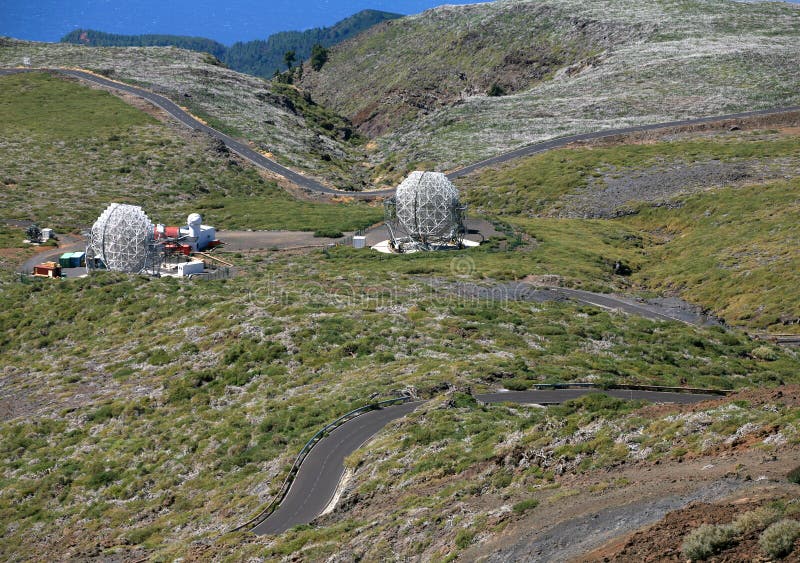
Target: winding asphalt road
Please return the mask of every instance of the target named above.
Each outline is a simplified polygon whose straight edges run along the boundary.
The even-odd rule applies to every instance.
[[[349,192],[332,188],[283,166],[255,151],[245,144],[199,121],[182,109],[168,98],[141,88],[118,82],[85,71],[55,68],[41,69],[0,69],[0,75],[14,74],[25,72],[54,72],[90,82],[140,97],[159,107],[186,126],[206,133],[210,136],[223,142],[231,150],[255,165],[261,168],[281,176],[303,189],[330,195],[344,195],[361,198],[385,197],[394,194],[394,188],[363,192]],[[462,177],[484,168],[498,165],[519,158],[525,157],[563,147],[574,142],[599,139],[610,136],[701,124],[724,120],[737,119],[800,111],[800,106],[787,107],[736,113],[613,129],[555,138],[550,140],[525,146],[455,170],[447,174],[450,179]]]
[[[413,402],[368,412],[345,423],[333,431],[312,449],[301,466],[286,496],[276,511],[251,530],[258,535],[279,534],[297,525],[309,523],[319,516],[332,500],[344,473],[344,459],[371,438],[389,422],[406,415],[423,403]],[[484,403],[558,404],[599,390],[589,387],[588,389],[564,389],[490,393],[474,396],[477,400]],[[652,402],[689,404],[709,400],[718,399],[720,395],[614,389],[601,392],[614,397],[630,400],[642,400]]]
[[[257,152],[245,144],[199,121],[166,97],[141,88],[118,82],[87,72],[77,70],[52,68],[42,69],[0,69],[0,75],[14,74],[28,72],[53,72],[68,76],[137,96],[159,107],[185,126],[205,133],[212,137],[221,141],[231,150],[258,167],[279,175],[304,189],[327,194],[360,195],[356,192],[347,192],[331,188],[313,179],[309,178],[281,165]],[[383,192],[373,192],[369,196],[378,195]],[[386,194],[394,190],[385,190]]]
[[[388,423],[412,411],[420,403],[409,403],[370,412],[351,420],[335,430],[310,451],[279,509],[252,530],[259,535],[281,533],[295,525],[310,522],[321,513],[333,497],[344,470],[342,461]],[[392,195],[393,189],[359,193],[336,190],[281,165],[255,151],[245,144],[200,122],[167,98],[144,89],[110,80],[87,72],[65,69],[0,69],[0,75],[39,71],[55,72],[140,97],[159,107],[181,123],[221,141],[231,150],[260,168],[279,175],[304,189],[326,194],[343,194],[364,198]],[[450,172],[447,177],[455,179],[484,168],[498,165],[516,159],[563,147],[571,143],[630,133],[701,124],[724,120],[800,111],[800,106],[770,109],[614,129],[557,138],[523,147]],[[549,404],[558,403],[595,391],[591,389],[564,389],[484,394],[476,398],[484,402],[515,402],[529,404]],[[662,402],[690,403],[711,399],[714,395],[612,390],[605,393],[622,398]],[[622,308],[619,301],[604,295],[560,289],[564,293],[580,301],[611,308],[619,308],[651,318],[676,319],[627,303]]]
[[[311,450],[301,466],[287,494],[277,510],[251,530],[257,534],[278,534],[298,524],[308,523],[319,515],[331,501],[344,472],[344,459],[357,449],[389,422],[410,413],[422,403],[412,402],[367,412],[351,420],[334,430]]]
[[[621,128],[560,137],[526,146],[495,156],[450,172],[447,176],[451,179],[462,177],[481,169],[498,165],[519,158],[525,157],[563,147],[572,143],[583,141],[600,139],[605,137],[677,127],[689,126],[727,120],[738,119],[800,111],[800,106],[792,106],[788,107],[760,110],[681,120]]]

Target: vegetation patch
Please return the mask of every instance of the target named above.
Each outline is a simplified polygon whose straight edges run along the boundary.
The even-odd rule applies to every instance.
[[[555,218],[574,194],[585,194],[591,182],[607,173],[626,175],[659,162],[666,163],[701,161],[736,162],[744,159],[763,167],[778,166],[782,171],[797,170],[798,137],[792,134],[742,133],[708,139],[555,151],[464,180],[466,199],[478,210],[500,216],[537,240],[538,246],[528,262],[530,275],[557,274],[564,276],[566,283],[581,284],[577,280],[605,281],[606,286],[661,294],[677,294],[735,325],[790,334],[800,330],[800,311],[794,305],[800,302],[797,253],[793,251],[797,231],[793,217],[798,213],[796,195],[800,185],[795,179],[746,182],[742,185],[723,185],[693,193],[678,193],[664,203],[647,203],[623,198],[617,203],[629,211],[616,219],[583,220]],[[618,272],[617,264],[624,265],[630,276],[611,275]],[[764,361],[769,361],[770,350],[754,351]],[[768,164],[783,158],[782,164]]]
[[[0,193],[0,209],[6,218],[29,219],[63,232],[90,226],[109,202],[132,203],[143,206],[153,221],[181,225],[189,212],[201,212],[207,223],[226,229],[355,230],[373,224],[382,216],[382,210],[362,203],[328,204],[296,201],[273,182],[263,179],[254,169],[235,158],[223,147],[201,136],[186,137],[104,92],[86,88],[69,81],[43,74],[3,76],[0,96],[0,134],[5,138],[0,162],[6,174],[14,179]]]

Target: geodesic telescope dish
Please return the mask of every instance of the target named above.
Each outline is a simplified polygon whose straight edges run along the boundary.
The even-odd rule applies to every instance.
[[[390,233],[392,246],[400,252],[415,250],[432,250],[450,247],[461,247],[463,241],[465,212],[466,207],[460,203],[458,190],[443,173],[414,171],[398,186],[394,197],[385,202],[385,220]]]
[[[89,242],[86,251],[87,270],[104,266],[107,270],[131,273],[138,273],[157,269],[158,257],[154,240],[154,226],[141,207],[132,205],[111,203],[92,226]],[[98,259],[102,264],[98,264]]]

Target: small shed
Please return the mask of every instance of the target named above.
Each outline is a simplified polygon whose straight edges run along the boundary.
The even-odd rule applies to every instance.
[[[58,263],[54,262],[43,262],[45,263],[38,264],[34,266],[33,273],[34,276],[43,277],[47,277],[54,278],[61,277],[61,267]]]
[[[196,274],[203,273],[205,267],[203,261],[193,261],[185,263],[181,263],[177,265],[177,269],[178,275],[183,276],[187,276],[191,274]]]

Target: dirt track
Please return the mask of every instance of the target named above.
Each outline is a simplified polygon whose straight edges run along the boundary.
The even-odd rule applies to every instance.
[[[605,470],[562,477],[559,489],[541,494],[541,504],[527,517],[514,523],[489,541],[466,552],[463,559],[498,562],[529,561],[682,561],[680,547],[684,534],[703,523],[678,515],[662,520],[675,511],[694,511],[699,503],[711,503],[704,506],[705,521],[726,523],[725,505],[752,498],[798,498],[800,488],[786,481],[786,473],[800,464],[800,450],[788,443],[768,453],[748,442],[727,446],[709,455],[666,460],[628,463]],[[778,388],[744,391],[719,403],[744,399],[754,405],[775,402],[797,406],[799,399],[797,386],[790,386],[784,392]],[[708,403],[687,406],[655,405],[640,410],[643,416],[662,414],[666,412],[691,412],[707,407]],[[654,527],[634,537],[635,532],[649,526]],[[644,538],[654,538],[646,546]],[[681,531],[673,527],[682,522]],[[752,560],[734,558],[725,561]]]
[[[563,482],[560,492],[580,488],[581,493],[561,499],[554,493],[538,507],[531,516],[509,528],[490,542],[465,554],[465,560],[483,559],[494,562],[529,561],[602,560],[605,555],[591,554],[606,543],[657,522],[673,511],[695,502],[714,502],[733,497],[751,496],[764,493],[783,494],[797,488],[785,482],[785,473],[800,462],[800,452],[786,449],[776,458],[757,450],[724,453],[714,458],[705,457],[690,461],[655,464],[647,463],[615,470],[610,474],[604,472]],[[617,488],[613,484],[602,492],[586,492],[612,481],[631,483]],[[681,537],[675,537],[672,543],[679,548]]]

